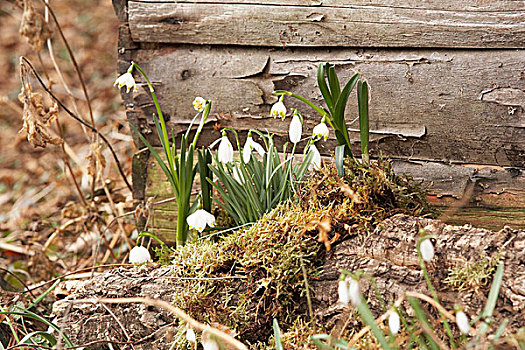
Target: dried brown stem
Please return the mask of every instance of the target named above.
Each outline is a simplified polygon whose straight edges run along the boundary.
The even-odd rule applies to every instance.
[[[36,71],[34,67],[28,59],[21,55],[20,60],[21,64],[25,63],[29,67],[33,74],[36,78],[41,86],[57,103],[61,107],[73,118],[80,123],[98,135],[102,140],[106,144],[110,150],[118,168],[120,174],[131,193],[132,192],[132,188],[125,175],[122,168],[115,151],[110,143],[106,137],[95,128],[88,124],[76,115],[64,105],[58,97],[48,88],[39,75]]]

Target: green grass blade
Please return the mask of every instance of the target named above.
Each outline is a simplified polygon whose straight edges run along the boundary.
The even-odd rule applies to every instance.
[[[369,326],[372,333],[375,337],[383,349],[384,350],[390,350],[391,348],[389,345],[387,340],[384,335],[382,331],[377,324],[373,315],[365,302],[363,300],[358,303],[356,307],[363,321]]]
[[[416,318],[418,319],[420,323],[424,323],[426,325],[431,329],[431,325],[425,313],[421,307],[419,300],[415,298],[411,297],[407,297],[407,299],[414,310]],[[432,350],[439,350],[439,346],[436,343],[432,338],[432,337],[425,332],[425,338],[427,341]]]
[[[47,332],[43,331],[36,331],[28,334],[22,338],[19,342],[19,344],[24,344],[30,342],[34,344],[31,339],[36,336],[39,336],[47,340],[50,345],[53,346],[57,344],[57,342],[56,338]]]
[[[486,319],[490,319],[493,315],[493,314],[499,294],[500,289],[501,287],[504,270],[504,262],[502,261],[498,264],[487,300],[485,307],[482,313],[482,317]],[[484,321],[481,323],[479,335],[484,335],[488,330],[490,326],[487,322]]]
[[[273,328],[275,343],[275,350],[284,350],[282,343],[281,336],[281,332],[277,319],[274,318],[273,321]]]

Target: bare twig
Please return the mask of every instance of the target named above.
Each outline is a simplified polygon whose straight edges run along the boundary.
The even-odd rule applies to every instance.
[[[121,328],[128,341],[129,343],[131,339],[126,329],[114,313],[103,303],[102,302],[102,307],[112,316]],[[130,343],[131,348],[134,349],[135,349],[132,343]]]
[[[21,64],[23,62],[28,65],[33,74],[36,78],[43,89],[56,101],[58,105],[64,109],[64,111],[77,121],[89,129],[97,134],[109,148],[115,161],[120,174],[122,178],[126,184],[130,192],[132,192],[132,187],[128,181],[124,173],[115,151],[110,143],[105,136],[101,133],[95,128],[88,124],[76,115],[64,105],[56,95],[48,88],[39,75],[36,71],[34,67],[28,59],[21,55],[20,60]]]

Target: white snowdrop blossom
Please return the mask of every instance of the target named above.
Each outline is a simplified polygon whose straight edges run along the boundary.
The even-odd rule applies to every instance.
[[[291,142],[295,144],[299,142],[301,138],[302,134],[302,124],[300,119],[298,115],[294,114],[289,127],[289,137]]]
[[[280,117],[283,119],[285,118],[287,112],[286,107],[283,102],[283,97],[282,95],[278,102],[273,105],[270,112],[270,115],[275,118]]]
[[[194,109],[198,111],[199,112],[203,112],[206,104],[206,100],[200,96],[195,98],[192,104],[193,104]]]
[[[400,319],[399,315],[395,310],[391,310],[388,321],[388,324],[390,332],[395,335],[399,332],[400,328]]]
[[[326,141],[329,135],[329,130],[325,122],[321,122],[321,123],[315,126],[313,130],[313,137],[316,138],[320,138],[318,139],[324,138]]]
[[[196,335],[193,329],[191,328],[187,328],[186,333],[186,340],[191,343],[196,343]]]
[[[458,327],[462,334],[469,335],[470,331],[470,324],[468,318],[468,316],[462,311],[460,311],[456,313],[456,323]]]
[[[358,281],[357,281],[352,278],[351,277],[349,284],[349,295],[352,305],[356,306],[361,303],[361,299],[360,287]]]
[[[361,296],[359,284],[355,279],[348,277],[345,278],[347,279],[338,281],[338,290],[339,302],[345,305],[352,303],[352,305],[357,306],[361,301]]]
[[[127,90],[126,92],[129,92],[132,88],[135,93],[137,91],[135,79],[133,77],[132,73],[131,73],[133,65],[132,67],[131,65],[127,72],[118,77],[113,85],[117,85],[119,89],[123,87],[124,86],[126,86]]]
[[[215,224],[215,218],[213,215],[202,209],[198,209],[192,214],[188,216],[186,220],[188,224],[190,229],[195,229],[202,233],[206,226],[213,227]]]
[[[147,262],[151,262],[152,261],[151,256],[149,252],[146,247],[140,246],[136,246],[130,251],[129,258],[129,262],[132,264],[143,264]]]
[[[348,283],[344,280],[339,280],[338,285],[338,290],[339,302],[343,304],[343,305],[347,305],[350,303],[349,288]]]
[[[233,174],[233,178],[239,183],[242,185],[246,182],[245,181],[244,177],[242,173],[237,166],[234,166],[232,169]]]
[[[315,145],[316,144],[312,144],[310,147],[311,152],[313,152],[313,153],[310,165],[309,166],[309,170],[315,169],[317,170],[321,168],[321,156],[318,150]]]
[[[219,348],[218,343],[211,339],[205,339],[207,340],[203,340],[202,343],[203,350],[219,350]]]
[[[218,149],[218,160],[223,163],[228,163],[233,162],[234,152],[233,147],[227,136],[223,133]]]
[[[434,248],[432,243],[430,239],[426,239],[421,242],[420,246],[420,250],[422,258],[424,261],[429,262],[433,259],[434,255]]]
[[[243,159],[244,163],[248,163],[250,161],[251,157],[252,150],[256,150],[261,157],[264,156],[265,152],[264,148],[258,143],[254,141],[250,134],[247,138],[246,142],[243,149]]]

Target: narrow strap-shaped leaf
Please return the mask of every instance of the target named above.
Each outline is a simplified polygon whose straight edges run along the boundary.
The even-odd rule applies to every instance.
[[[359,73],[355,73],[350,79],[342,90],[340,95],[335,103],[335,108],[333,117],[334,119],[334,123],[341,127],[345,126],[344,125],[344,114],[346,106],[349,96],[356,84],[359,78]]]
[[[179,193],[175,190],[179,187],[178,181],[170,171],[167,166],[162,159],[159,154],[155,149],[145,138],[137,129],[133,124],[129,124],[132,130],[138,135],[142,142],[143,142],[154,157],[168,179],[174,190],[174,195],[177,199],[179,197]]]
[[[334,102],[331,94],[326,83],[325,76],[325,67],[326,63],[321,63],[318,68],[317,75],[317,80],[319,88],[327,106],[330,112],[333,114],[334,104]]]
[[[345,144],[336,146],[335,151],[335,162],[337,171],[339,176],[343,178],[344,172],[344,156]]]
[[[282,343],[281,336],[281,332],[277,319],[274,318],[273,321],[273,328],[275,344],[275,350],[282,350],[284,349]]]
[[[357,92],[358,102],[359,116],[360,136],[362,156],[362,161],[365,166],[369,166],[370,162],[369,157],[369,124],[368,101],[368,86],[367,82],[360,79],[357,85]]]
[[[340,84],[337,75],[335,71],[335,67],[332,65],[327,66],[327,75],[331,92],[333,100],[337,101],[339,97],[341,92],[340,88]]]

